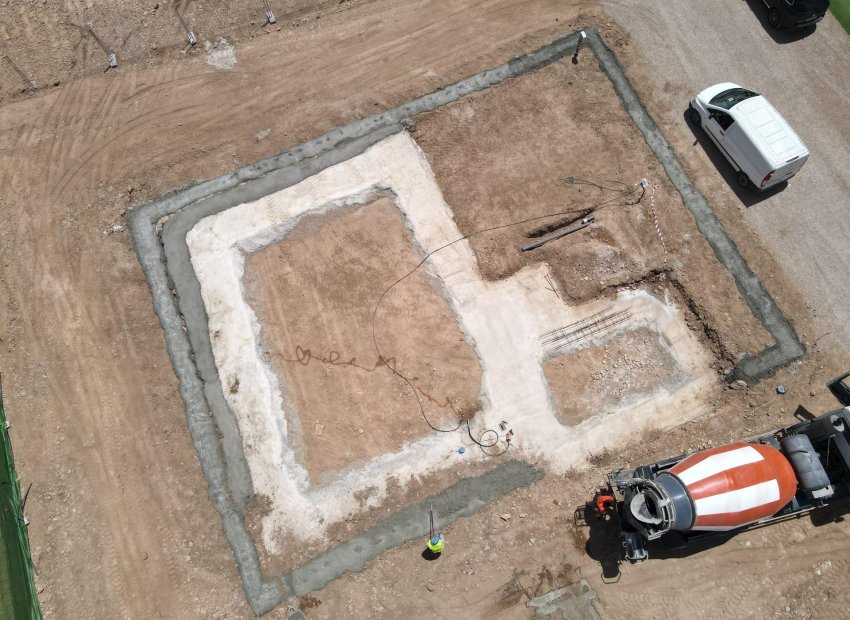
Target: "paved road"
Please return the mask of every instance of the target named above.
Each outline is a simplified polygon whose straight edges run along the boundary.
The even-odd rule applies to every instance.
[[[674,146],[691,145],[695,136],[681,118],[688,98],[704,87],[720,81],[737,82],[764,94],[793,126],[811,151],[810,161],[786,188],[761,199],[733,193],[728,188],[729,168],[710,153],[695,161],[713,181],[725,187],[718,194],[732,196],[741,206],[741,214],[770,251],[790,281],[797,283],[803,296],[818,310],[813,320],[816,336],[828,333],[842,355],[850,355],[850,119],[850,39],[830,13],[808,37],[778,33],[766,27],[764,6],[757,0],[679,1],[672,10],[670,0],[602,0],[603,9],[630,32],[635,46],[646,63],[659,100],[670,105],[653,105],[650,109]]]

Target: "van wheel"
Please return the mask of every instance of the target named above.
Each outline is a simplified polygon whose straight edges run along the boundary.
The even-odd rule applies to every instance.
[[[742,171],[737,172],[737,181],[740,187],[744,188],[748,188],[751,184],[750,180],[746,174]]]
[[[701,124],[701,117],[699,113],[693,106],[689,106],[689,117],[692,123],[698,126]]]
[[[781,24],[780,18],[777,11],[774,9],[770,9],[768,16],[768,23],[772,28],[776,29],[780,28]]]

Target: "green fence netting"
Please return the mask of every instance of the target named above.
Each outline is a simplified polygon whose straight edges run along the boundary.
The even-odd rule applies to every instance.
[[[24,521],[20,485],[15,469],[12,449],[3,408],[2,379],[0,379],[0,618],[14,620],[42,619],[34,582],[33,567],[31,558],[26,525]]]

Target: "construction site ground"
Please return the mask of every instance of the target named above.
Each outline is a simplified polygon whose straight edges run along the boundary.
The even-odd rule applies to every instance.
[[[23,93],[7,65],[0,94],[0,352],[7,415],[21,484],[33,483],[26,507],[40,599],[46,618],[251,618],[233,555],[207,491],[150,292],[126,230],[127,209],[199,179],[214,177],[528,52],[580,27],[596,27],[653,114],[677,104],[683,112],[690,94],[652,86],[659,70],[634,43],[629,27],[592,2],[303,2],[286,10],[271,2],[279,23],[264,27],[263,12],[219,1],[177,3],[201,42],[189,51],[170,3],[66,3],[52,0],[0,6],[4,50],[40,87]],[[581,466],[507,495],[444,528],[448,549],[436,563],[422,560],[423,540],[390,549],[365,567],[267,614],[282,619],[298,608],[309,618],[374,617],[533,617],[530,600],[585,579],[600,617],[841,617],[848,604],[850,529],[838,511],[814,523],[809,517],[753,531],[695,555],[678,555],[616,570],[604,532],[575,527],[573,515],[612,469],[713,446],[792,423],[798,404],[818,413],[836,407],[823,383],[846,368],[846,344],[824,336],[815,300],[777,264],[776,247],[761,244],[735,195],[708,156],[693,155],[683,116],[660,122],[696,184],[808,348],[805,358],[754,387],[728,386],[721,380],[745,352],[758,353],[772,342],[719,262],[587,48],[578,55],[412,119],[411,138],[422,148],[461,234],[576,207],[578,217],[626,187],[634,192],[595,212],[594,226],[526,254],[517,249],[574,214],[473,235],[469,242],[484,280],[497,281],[541,262],[550,266],[552,294],[573,305],[614,300],[622,288],[638,288],[676,305],[717,379],[692,422],[626,439],[617,449],[586,449]],[[371,320],[342,290],[371,298],[383,288],[354,268],[366,257],[385,279],[418,253],[389,197],[367,205],[303,219],[293,235],[246,260],[246,293],[263,316],[268,356],[285,382],[299,385],[302,460],[316,480],[429,433],[407,393],[378,375],[368,340],[357,340]],[[563,424],[580,424],[589,411],[668,386],[677,373],[654,331],[636,330],[570,356],[552,357],[544,367]],[[435,401],[456,403],[454,414],[468,412],[482,372],[433,282],[424,275],[402,294],[383,329],[389,348],[430,348],[433,357],[401,360]],[[329,529],[325,541],[291,553],[295,564],[363,530],[376,519],[446,488],[458,469],[423,477],[414,488],[393,488],[381,507]],[[90,22],[106,40],[121,40],[119,69],[104,73],[94,43],[66,24]],[[331,415],[359,390],[372,390],[391,405],[359,411],[357,423]],[[283,284],[321,299],[322,314],[289,322],[299,299],[281,294]],[[357,364],[338,365],[323,337],[344,340]],[[400,317],[415,305],[425,318],[411,331]],[[644,177],[653,184],[637,205],[637,183]],[[817,36],[837,36],[830,15]],[[474,475],[490,466],[486,460],[458,474]],[[439,423],[453,419],[444,408],[432,411]],[[280,568],[280,559],[264,558],[264,569]],[[307,252],[314,260],[292,267]],[[391,252],[400,265],[379,259]]]

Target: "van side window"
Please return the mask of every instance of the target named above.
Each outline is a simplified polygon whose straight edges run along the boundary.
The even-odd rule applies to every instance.
[[[713,116],[720,126],[724,131],[728,129],[733,123],[733,119],[730,115],[723,112],[717,111],[713,111]]]

